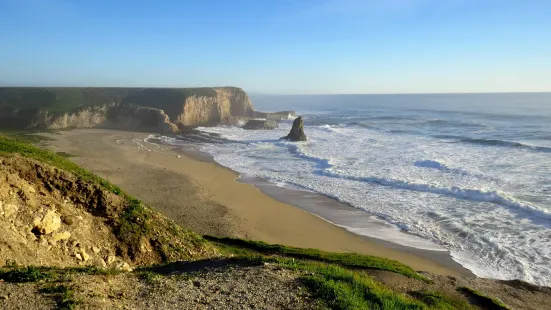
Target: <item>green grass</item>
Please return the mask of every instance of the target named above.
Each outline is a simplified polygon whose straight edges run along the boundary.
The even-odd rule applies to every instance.
[[[477,290],[467,287],[461,287],[457,290],[471,296],[475,299],[477,303],[486,308],[492,309],[503,310],[510,310],[510,308],[501,301],[501,300],[484,295],[483,293]]]
[[[71,310],[76,309],[81,302],[75,297],[74,288],[66,285],[55,285],[44,288],[40,290],[41,293],[51,295],[54,299],[57,305],[57,309],[62,310]]]
[[[39,267],[29,266],[20,268],[16,267],[0,269],[0,279],[8,282],[19,283],[32,282],[36,282],[51,279],[54,275],[51,268],[47,267]]]
[[[23,141],[0,135],[0,155],[11,156],[17,154],[24,157],[40,161],[71,173],[87,182],[99,185],[105,189],[117,195],[119,195],[131,202],[132,207],[135,203],[136,199],[127,195],[118,187],[91,173],[64,157],[47,150],[38,148],[24,141]]]
[[[52,269],[56,272],[62,274],[76,274],[99,275],[114,275],[119,274],[124,272],[118,269],[106,268],[102,268],[95,266],[85,266],[83,267],[74,267],[58,268]]]
[[[10,156],[18,153],[20,156],[37,160],[46,163],[63,170],[70,172],[85,181],[100,185],[106,189],[118,195],[122,195],[126,198],[130,197],[123,193],[121,189],[98,177],[63,157],[52,152],[35,147],[24,141],[19,140],[0,135],[0,155],[6,155]]]
[[[357,270],[351,270],[337,265],[320,262],[304,261],[286,258],[281,258],[277,260],[282,267],[300,271],[302,274],[299,279],[310,291],[313,296],[321,299],[332,309],[346,310],[359,309],[425,309],[430,310],[435,309],[450,310],[454,309],[461,310],[474,309],[467,302],[461,299],[447,296],[439,292],[423,291],[410,293],[411,296],[396,292],[376,281],[365,272]]]
[[[411,292],[410,295],[426,304],[427,305],[435,309],[453,310],[455,309],[459,310],[463,310],[474,309],[467,302],[461,299],[449,297],[439,292],[429,291],[419,291],[415,292]]]
[[[140,280],[144,281],[146,284],[151,285],[155,285],[157,282],[162,276],[161,274],[154,272],[146,270],[142,270],[138,272],[138,276]]]
[[[41,142],[48,141],[52,141],[53,139],[48,137],[36,134],[39,131],[31,130],[13,130],[2,128],[0,128],[0,135],[4,135],[12,139],[22,142],[33,144],[37,144]],[[39,132],[45,132],[44,130]]]
[[[112,275],[121,273],[122,271],[115,269],[109,269],[92,266],[80,267],[68,267],[64,268],[41,266],[34,266],[18,267],[14,265],[6,267],[0,268],[0,279],[6,282],[18,283],[33,282],[46,282],[63,281],[67,280],[70,276],[78,274],[97,275]]]
[[[358,268],[382,270],[401,274],[408,277],[418,279],[427,282],[431,281],[417,273],[410,267],[396,261],[374,256],[363,255],[354,253],[338,253],[326,252],[315,249],[307,249],[278,245],[269,244],[259,241],[254,241],[231,238],[223,238],[208,236],[204,236],[204,238],[218,245],[222,248],[231,253],[239,255],[247,255],[247,251],[250,251],[267,255],[275,255],[331,263],[351,268]]]
[[[347,269],[336,265],[319,262],[312,262],[298,261],[293,259],[280,262],[281,266],[301,271],[305,273],[299,278],[304,285],[308,288],[315,297],[320,298],[325,301],[330,308],[342,310],[349,309],[427,309],[428,307],[421,302],[402,294],[394,292],[375,281],[368,275],[364,272]]]
[[[120,217],[120,224],[116,227],[115,232],[119,240],[130,246],[129,247],[127,255],[134,259],[136,254],[140,251],[141,242],[142,238],[147,237],[150,231],[149,218],[149,214],[143,205],[136,199],[130,199],[130,206],[123,211]]]

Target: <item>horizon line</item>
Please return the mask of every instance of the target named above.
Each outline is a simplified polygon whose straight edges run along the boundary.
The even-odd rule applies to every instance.
[[[491,91],[481,92],[420,92],[416,93],[412,92],[396,93],[271,93],[249,92],[247,93],[254,95],[279,96],[321,96],[334,95],[338,96],[359,95],[431,95],[446,94],[450,95],[471,94],[531,94],[551,94],[551,91],[511,91],[507,92]]]
[[[542,94],[551,93],[551,90],[547,91],[509,91],[505,92],[501,91],[489,91],[467,92],[418,92],[376,93],[377,92],[369,93],[270,93],[251,91],[246,91],[243,87],[235,86],[201,86],[175,87],[153,86],[35,86],[18,86],[10,85],[12,86],[0,85],[0,88],[146,88],[169,89],[203,88],[235,88],[242,89],[250,95],[281,96],[328,96],[333,95],[337,96],[368,95],[436,95],[440,94],[457,95],[464,94],[462,95],[475,94]]]

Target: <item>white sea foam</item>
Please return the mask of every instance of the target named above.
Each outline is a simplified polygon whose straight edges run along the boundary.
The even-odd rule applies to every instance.
[[[265,178],[281,186],[291,186],[318,192],[380,217],[402,229],[433,241],[450,250],[453,258],[479,276],[502,279],[522,279],[533,283],[551,285],[551,168],[547,154],[536,147],[520,147],[516,144],[490,143],[465,143],[447,138],[434,138],[433,127],[423,135],[418,134],[420,121],[410,122],[406,116],[395,117],[390,115],[369,119],[370,126],[334,125],[340,123],[306,125],[305,131],[309,137],[309,142],[293,143],[278,140],[289,130],[291,122],[284,122],[275,131],[249,131],[228,127],[203,128],[202,130],[219,134],[233,143],[203,144],[202,149],[212,154],[216,161],[243,174]],[[360,229],[350,226],[348,230],[378,238],[382,236],[372,230]],[[305,119],[318,119],[331,116],[325,112]],[[392,122],[412,123],[411,127],[397,126]],[[482,126],[467,126],[468,130],[478,130]],[[378,127],[391,123],[391,130]],[[386,230],[385,234],[391,235],[394,230]],[[454,133],[462,128],[451,127]],[[358,123],[366,123],[359,118]],[[430,126],[438,126],[434,121]]]

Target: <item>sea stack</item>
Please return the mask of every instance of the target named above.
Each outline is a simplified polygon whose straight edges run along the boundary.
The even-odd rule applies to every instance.
[[[304,127],[303,120],[301,116],[300,116],[294,120],[292,127],[288,135],[284,137],[280,138],[282,139],[286,139],[287,140],[296,142],[297,141],[306,141],[307,137],[304,132]]]

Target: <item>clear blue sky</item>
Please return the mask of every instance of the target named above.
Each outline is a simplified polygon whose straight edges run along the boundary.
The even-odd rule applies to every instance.
[[[175,0],[0,0],[0,85],[97,86],[140,86],[173,87],[233,85],[258,93],[386,93],[551,91],[551,0],[346,0],[199,0],[195,1]]]

